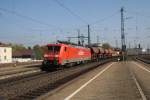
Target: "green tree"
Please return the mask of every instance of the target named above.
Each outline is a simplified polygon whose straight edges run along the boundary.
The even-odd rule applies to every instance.
[[[35,45],[33,48],[34,54],[35,52],[36,59],[40,59],[38,60],[42,59],[43,55],[43,52],[40,46],[39,45]]]
[[[29,46],[28,45],[28,50],[32,50],[33,49]]]
[[[26,48],[24,45],[20,44],[10,44],[12,48],[13,53],[14,52],[19,51],[27,49]]]

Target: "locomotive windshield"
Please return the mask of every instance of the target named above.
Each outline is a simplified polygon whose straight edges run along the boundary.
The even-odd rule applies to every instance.
[[[48,51],[52,52],[56,53],[54,52],[59,52],[60,50],[60,46],[48,46]]]

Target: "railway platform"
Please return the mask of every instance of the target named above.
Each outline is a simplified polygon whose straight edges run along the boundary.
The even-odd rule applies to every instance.
[[[149,66],[146,66],[140,63],[132,61],[127,61],[125,62],[114,62],[106,64],[91,71],[73,80],[50,92],[38,99],[41,100],[88,100],[149,100],[150,98],[150,85],[149,87],[150,79],[150,70]]]

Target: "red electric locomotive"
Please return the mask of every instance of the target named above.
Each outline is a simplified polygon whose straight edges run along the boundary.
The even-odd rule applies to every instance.
[[[61,44],[48,44],[47,46],[48,50],[44,55],[43,68],[49,68],[51,69],[56,68],[60,66],[71,64],[78,63],[86,61],[91,60],[91,53],[89,48],[78,46],[63,44],[59,43]]]

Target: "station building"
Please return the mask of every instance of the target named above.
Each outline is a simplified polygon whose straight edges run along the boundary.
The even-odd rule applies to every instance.
[[[20,50],[18,51],[14,51],[12,56],[13,58],[13,62],[28,62],[34,60],[35,56],[34,52],[32,51],[34,50]]]
[[[12,63],[12,48],[8,46],[4,45],[0,45],[0,63]]]

